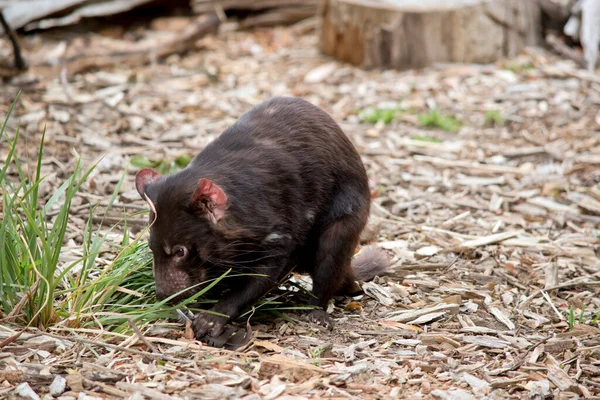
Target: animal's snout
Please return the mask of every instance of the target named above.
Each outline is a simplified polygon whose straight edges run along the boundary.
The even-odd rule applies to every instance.
[[[163,288],[157,285],[155,290],[157,299],[160,301],[162,301],[168,298],[171,294]]]
[[[161,266],[155,270],[155,291],[157,299],[161,301],[171,298],[168,302],[171,304],[177,303],[192,295],[193,291],[188,289],[194,285],[190,278],[190,275],[178,268],[170,267],[165,268]]]

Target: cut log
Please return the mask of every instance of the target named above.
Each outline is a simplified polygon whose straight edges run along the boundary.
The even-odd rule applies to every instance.
[[[198,13],[228,11],[245,11],[251,14],[243,19],[240,24],[240,28],[245,29],[260,26],[286,25],[295,23],[315,15],[318,7],[318,0],[191,0],[191,4],[194,12]]]
[[[319,12],[321,20],[321,34],[320,47],[322,52],[340,60],[367,68],[381,67],[402,69],[423,67],[435,62],[488,63],[506,56],[515,56],[524,46],[540,44],[541,40],[539,6],[535,0],[321,0]]]

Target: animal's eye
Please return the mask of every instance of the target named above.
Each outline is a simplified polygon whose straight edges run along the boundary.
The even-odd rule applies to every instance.
[[[178,246],[174,248],[173,254],[177,257],[181,258],[186,256],[187,254],[187,248],[183,246]]]

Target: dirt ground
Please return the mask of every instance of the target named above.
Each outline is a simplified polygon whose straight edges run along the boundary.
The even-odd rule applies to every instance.
[[[144,328],[144,337],[163,353],[157,356],[138,336],[100,335],[96,332],[54,330],[48,335],[25,334],[0,353],[7,370],[0,372],[0,397],[15,396],[14,388],[26,381],[41,397],[55,380],[61,399],[129,398],[275,399],[332,398],[483,399],[600,398],[600,259],[600,76],[585,73],[570,62],[533,48],[517,58],[490,65],[439,65],[420,71],[363,71],[319,55],[315,31],[299,26],[243,32],[225,29],[200,41],[197,51],[135,68],[122,65],[76,75],[24,76],[4,82],[0,96],[2,116],[19,90],[23,92],[10,128],[20,123],[25,139],[34,144],[46,126],[47,155],[42,195],[49,196],[74,165],[73,149],[90,165],[104,156],[76,202],[62,260],[74,260],[91,203],[106,204],[125,167],[130,171],[118,199],[119,212],[146,208],[132,185],[136,168],[128,164],[131,156],[170,160],[179,155],[194,155],[253,105],[276,95],[298,95],[327,110],[351,138],[364,159],[376,195],[368,234],[393,257],[392,273],[364,286],[364,296],[337,299],[333,315],[337,326],[331,333],[309,324],[303,313],[288,313],[294,323],[281,319],[253,327],[257,338],[241,353],[217,349],[183,339],[183,329],[177,324]],[[435,108],[463,122],[457,133],[424,127],[417,116]],[[400,107],[399,117],[387,125],[363,123],[358,114],[369,107]],[[146,217],[130,220],[136,234],[145,225]],[[52,43],[58,46],[63,39],[59,34],[41,39]],[[66,375],[67,389],[61,393],[59,375]],[[0,332],[6,338],[11,328],[3,327]],[[119,233],[112,233],[114,243],[120,243]],[[25,154],[35,146],[19,148]]]

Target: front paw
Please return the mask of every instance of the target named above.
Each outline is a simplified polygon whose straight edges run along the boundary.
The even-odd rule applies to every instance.
[[[326,311],[321,309],[317,309],[309,313],[308,318],[311,323],[314,323],[322,326],[329,330],[332,330],[334,325],[332,318],[328,315]]]
[[[199,312],[195,317],[192,325],[195,335],[197,339],[202,339],[208,334],[209,336],[216,337],[220,335],[224,330],[225,326],[230,318],[217,315],[204,312]]]

